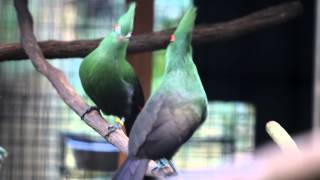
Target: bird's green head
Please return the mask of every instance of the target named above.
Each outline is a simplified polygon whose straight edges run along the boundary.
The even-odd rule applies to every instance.
[[[99,52],[101,52],[109,57],[108,59],[123,59],[121,58],[125,56],[127,46],[128,46],[130,36],[133,29],[135,11],[135,7],[136,7],[135,3],[131,3],[127,12],[122,15],[119,19],[117,24],[112,28],[114,28],[111,33],[106,36],[100,43],[98,48],[97,48]]]
[[[196,8],[194,7],[190,7],[186,12],[181,20],[178,25],[178,26],[175,31],[171,36],[170,38],[170,42],[169,46],[173,46],[171,47],[176,48],[182,49],[185,48],[185,50],[189,50],[191,41],[192,39],[192,31],[194,27],[194,24],[196,16]]]
[[[131,36],[133,29],[134,23],[135,9],[136,5],[135,3],[131,3],[126,13],[121,16],[118,21],[118,24],[115,25],[114,28],[115,33],[117,34],[119,38],[123,40],[125,39],[129,39]]]
[[[181,20],[178,25],[178,26],[173,34],[171,35],[169,44],[166,51],[166,72],[174,71],[178,69],[178,68],[182,68],[189,65],[193,66],[192,57],[192,45],[191,47],[192,31],[194,26],[194,22],[196,17],[196,8],[194,7],[190,7],[186,12]]]

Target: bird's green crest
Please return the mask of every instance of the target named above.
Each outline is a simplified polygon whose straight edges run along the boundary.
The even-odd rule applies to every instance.
[[[194,22],[196,17],[196,8],[192,6],[186,11],[183,17],[180,21],[178,25],[178,26],[173,34],[170,38],[171,43],[168,46],[166,53],[166,72],[174,71],[179,68],[184,68],[183,65],[187,65],[194,66],[193,63],[189,63],[187,62],[192,62],[192,46],[191,48],[192,31],[194,26]]]
[[[190,7],[186,12],[179,24],[176,30],[175,29],[174,35],[178,37],[178,36],[183,35],[184,35],[188,34],[192,32],[194,26],[194,22],[196,17],[196,8],[194,7]]]
[[[115,60],[124,59],[125,57],[126,50],[132,30],[133,30],[135,11],[136,4],[135,3],[131,3],[127,11],[122,15],[120,17],[117,24],[115,24],[113,31],[104,38],[103,39],[100,43],[97,49],[97,51],[106,56],[108,56],[109,57],[105,59]]]
[[[136,5],[135,3],[131,3],[129,7],[129,8],[126,13],[121,16],[118,21],[118,24],[120,28],[120,32],[122,36],[126,36],[133,31],[134,19],[135,13],[135,9]]]

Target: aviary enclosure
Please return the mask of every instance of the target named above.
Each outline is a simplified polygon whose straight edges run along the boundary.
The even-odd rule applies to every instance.
[[[128,39],[127,57],[142,85],[144,100],[154,99],[166,77],[166,63],[171,58],[165,55],[169,50],[170,45],[180,41],[181,36],[175,30],[188,10],[193,4],[197,9],[197,15],[192,33],[193,61],[197,67],[208,101],[205,121],[184,144],[174,145],[179,149],[172,158],[173,165],[160,162],[156,159],[149,161],[145,175],[166,179],[296,179],[319,178],[320,158],[318,104],[318,67],[317,14],[316,1],[284,1],[280,0],[262,1],[237,1],[233,2],[186,0],[176,1],[154,0],[136,0],[136,4],[133,34],[129,33],[117,40]],[[134,158],[131,150],[128,157],[128,138],[123,128],[113,130],[115,124],[121,123],[117,117],[103,114],[104,108],[83,89],[83,83],[79,77],[79,70],[84,58],[98,46],[104,36],[114,33],[120,35],[125,28],[118,19],[126,12],[129,4],[133,2],[128,0],[95,0],[87,1],[65,0],[1,0],[0,8],[0,179],[111,179],[127,157]],[[168,134],[176,133],[186,124],[181,124],[175,128],[169,129],[160,136],[156,136],[159,141]],[[146,111],[150,113],[155,111],[147,103],[137,116],[137,120]],[[186,119],[196,119],[191,109],[182,109],[181,114],[187,114]],[[140,142],[136,132],[129,135],[131,141]],[[114,106],[122,100],[116,98],[107,102]],[[178,114],[167,119],[173,121],[180,118]],[[141,129],[148,129],[148,124],[140,123]],[[170,144],[162,144],[159,149],[165,149]],[[96,105],[100,110],[87,110]],[[290,135],[305,133],[292,139]],[[180,88],[171,88],[169,92],[175,92]],[[103,82],[95,82],[98,86]],[[153,102],[161,102],[161,98]],[[105,75],[113,76],[112,72]],[[159,117],[169,117],[163,114]],[[110,92],[111,85],[106,91]]]

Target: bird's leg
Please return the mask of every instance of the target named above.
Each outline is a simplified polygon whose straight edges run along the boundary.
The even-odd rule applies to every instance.
[[[100,113],[101,115],[100,110],[97,106],[89,106],[91,107],[87,108],[85,112],[80,116],[83,121],[84,117],[84,116],[94,110],[98,111],[99,115]]]
[[[121,119],[118,117],[116,117],[116,124],[111,126],[108,126],[108,132],[106,136],[108,137],[109,135],[118,129],[122,129],[122,128],[124,125],[125,118],[123,116]]]
[[[163,167],[167,166],[166,161],[166,159],[161,159],[158,161],[158,165],[161,167]]]
[[[173,173],[170,175],[176,175],[177,174],[177,170],[175,166],[171,160],[168,160],[168,162],[169,166],[173,169]]]
[[[161,159],[157,161],[157,167],[156,167],[151,171],[157,171],[161,172],[161,170],[164,170],[165,172],[170,172],[170,173],[163,174],[166,176],[176,175],[177,173],[177,171],[174,165],[170,160],[165,159]],[[171,172],[169,171],[171,170],[166,171],[165,169],[168,169],[170,168],[170,166],[173,171]]]

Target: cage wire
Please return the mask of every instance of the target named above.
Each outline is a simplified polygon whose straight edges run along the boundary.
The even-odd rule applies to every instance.
[[[63,142],[62,134],[80,134],[98,141],[100,137],[90,128],[81,121],[78,116],[65,105],[47,80],[36,71],[29,61],[0,62],[0,145],[8,150],[9,154],[0,173],[0,179],[10,180],[21,179],[27,180],[48,179],[103,179],[110,177],[111,173],[85,169],[77,167],[74,157],[74,151]],[[239,102],[229,102],[229,103],[213,101],[209,103],[208,119],[188,142],[182,147],[174,158],[175,163],[179,169],[185,170],[198,167],[203,167],[222,164],[220,163],[233,160],[237,152],[250,152],[254,147],[254,129],[255,111],[253,105]],[[29,7],[34,18],[34,29],[38,40],[45,40],[52,39],[61,40],[90,39],[104,37],[110,30],[113,23],[125,9],[125,0],[93,0],[89,1],[69,0],[29,0]],[[15,11],[12,0],[0,0],[0,43],[19,42],[18,28]],[[89,102],[81,86],[78,74],[81,59],[58,59],[48,61],[63,71],[71,83],[85,100]],[[157,6],[165,1],[155,0]],[[155,24],[161,20],[155,19]],[[186,6],[184,1],[183,6]]]
[[[253,105],[249,103],[239,102],[210,101],[208,105],[208,116],[203,125],[199,128],[188,142],[183,146],[180,149],[173,159],[179,169],[184,170],[188,170],[197,168],[216,167],[224,163],[233,162],[250,156],[254,148],[254,137],[255,115],[255,109]]]
[[[62,171],[68,166],[68,162],[61,159],[63,150],[61,144],[61,132],[72,132],[86,134],[96,137],[96,133],[86,125],[65,105],[47,80],[35,71],[30,61],[7,62],[0,63],[0,144],[8,150],[9,155],[0,174],[0,179],[27,179],[55,179],[89,179],[101,177],[105,178],[109,174],[103,173],[95,173],[81,169],[76,169],[72,171]],[[110,0],[106,1],[102,0],[81,1],[71,0],[54,0],[50,1],[40,0],[29,0],[29,7],[34,18],[34,29],[38,40],[42,40],[55,39],[59,40],[90,39],[103,37],[109,32],[115,19],[124,11],[124,0]],[[18,28],[15,11],[12,0],[1,0],[0,5],[0,43],[19,42]],[[79,93],[83,96],[85,96],[80,84],[78,73],[80,63],[80,59],[60,59],[50,61],[51,64],[63,70],[69,80]]]

